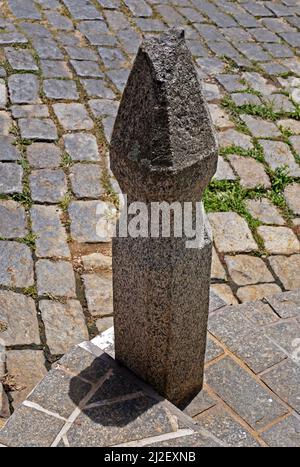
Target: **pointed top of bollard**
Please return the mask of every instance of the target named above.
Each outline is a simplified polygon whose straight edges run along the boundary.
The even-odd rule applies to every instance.
[[[138,52],[123,95],[113,133],[111,145],[111,156],[112,170],[119,182],[123,191],[129,194],[138,195],[140,199],[190,199],[189,193],[194,192],[201,194],[215,172],[217,161],[217,145],[212,123],[201,89],[197,73],[194,66],[191,54],[186,45],[183,30],[173,29],[157,37],[151,37],[142,43]]]

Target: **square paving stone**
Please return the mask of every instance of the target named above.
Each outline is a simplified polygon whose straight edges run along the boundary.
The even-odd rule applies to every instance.
[[[84,284],[85,294],[88,306],[89,312],[93,315],[105,316],[106,315],[113,315],[113,302],[112,277],[101,276],[100,274],[86,274],[82,276]]]
[[[270,166],[274,170],[280,167],[287,166],[290,170],[290,174],[295,177],[300,175],[300,166],[298,166],[287,144],[279,141],[260,140],[259,142],[262,146],[264,151],[264,156],[266,161]]]
[[[20,390],[11,391],[10,394],[13,400],[13,405],[14,409],[25,400],[28,395],[47,373],[44,354],[42,350],[31,350],[10,350],[7,354],[6,362],[7,366],[7,371],[9,375],[20,389]]]
[[[265,224],[285,225],[285,221],[280,214],[278,209],[266,198],[261,198],[259,199],[252,199],[246,200],[246,205],[248,210],[252,216],[260,221]]]
[[[66,151],[69,154],[73,161],[87,161],[91,162],[95,161],[99,161],[100,158],[97,143],[95,136],[90,134],[84,133],[75,133],[73,134],[68,134],[63,136]]]
[[[60,220],[61,212],[56,206],[42,206],[36,205],[32,207],[30,214],[31,214],[32,230],[37,237],[35,242],[36,246],[35,253],[37,257],[45,257],[70,258],[70,252],[67,240],[67,234]]]
[[[62,417],[67,418],[71,415],[78,406],[79,402],[88,394],[91,389],[91,385],[75,377],[73,377],[59,370],[51,370],[33,391],[28,398],[29,401],[39,405],[47,410],[57,414]],[[69,395],[71,385],[72,387],[72,396]]]
[[[225,88],[228,92],[241,91],[247,87],[245,84],[242,84],[240,76],[235,74],[221,74],[216,76],[217,81]]]
[[[277,365],[261,377],[264,382],[283,400],[293,408],[300,414],[300,400],[299,396],[300,378],[300,366],[288,359]]]
[[[110,79],[116,87],[122,93],[124,89],[128,79],[129,73],[129,69],[125,68],[120,69],[107,71],[107,74]]]
[[[225,256],[225,259],[229,273],[234,282],[238,285],[246,285],[259,283],[264,282],[273,282],[274,279],[263,260],[259,258],[246,255],[238,255],[234,256]]]
[[[16,146],[15,138],[13,136],[9,135],[7,136],[0,136],[0,161],[15,161],[20,160],[21,156],[19,151]]]
[[[115,98],[115,94],[113,92],[107,85],[103,80],[97,79],[82,79],[81,82],[83,85],[89,97],[98,97],[106,99],[113,99]]]
[[[99,165],[91,164],[76,164],[70,168],[70,179],[72,187],[73,192],[77,198],[99,198],[105,191],[102,185],[101,180],[102,171]]]
[[[11,67],[15,70],[38,71],[38,67],[32,55],[28,50],[22,49],[18,49],[11,47],[5,49],[5,54],[8,61]]]
[[[48,119],[30,118],[23,118],[19,120],[19,124],[22,138],[26,139],[50,141],[56,140],[58,138],[57,131],[56,127],[52,120]]]
[[[69,47],[65,47],[67,53],[71,59],[83,61],[98,61],[98,57],[96,53],[92,50],[89,48],[85,47],[67,46]]]
[[[51,99],[62,100],[78,100],[79,96],[75,82],[71,80],[52,79],[44,80],[44,90],[46,97]]]
[[[36,307],[33,299],[24,295],[16,293],[10,291],[0,290],[0,318],[7,328],[8,329],[1,333],[1,337],[2,341],[5,346],[40,344],[39,328],[38,324]]]
[[[110,242],[112,237],[115,225],[114,212],[114,206],[110,203],[105,202],[98,200],[100,201],[75,201],[70,203],[69,209],[69,213],[71,221],[71,235],[74,240],[81,243],[91,243]]]
[[[54,11],[52,11],[46,13],[46,17],[48,21],[52,26],[54,28],[58,30],[62,30],[66,31],[74,29],[73,28],[73,24],[71,20],[69,18]]]
[[[218,251],[225,253],[234,252],[244,252],[255,251],[257,250],[257,246],[254,240],[251,232],[245,220],[237,214],[233,212],[221,212],[217,213],[210,213],[208,216],[210,222],[213,230],[214,238]]]
[[[85,2],[80,2],[72,0],[64,0],[64,2],[69,11],[71,15],[75,20],[86,19],[88,20],[99,19],[100,15],[99,11],[95,8],[95,6],[88,0],[83,1]]]
[[[279,113],[286,112],[286,113],[295,111],[295,107],[288,97],[281,94],[274,94],[266,96],[264,98],[265,103],[270,105],[272,106],[274,111]]]
[[[67,63],[63,61],[53,60],[41,60],[41,66],[42,74],[44,78],[71,78],[72,74],[68,67]]]
[[[187,414],[188,416],[193,417],[202,413],[203,412],[216,405],[217,403],[216,399],[215,399],[204,389],[202,389],[196,397],[190,402],[188,406],[183,409],[183,412]]]
[[[31,286],[34,284],[32,255],[30,249],[25,245],[17,242],[7,241],[0,241],[0,255],[1,259],[0,266],[0,285],[10,287],[26,288]]]
[[[207,384],[242,418],[254,429],[259,429],[267,425],[280,416],[287,413],[287,409],[268,391],[261,385],[247,372],[236,363],[228,357],[227,357],[209,367],[206,371]]]
[[[260,226],[259,226],[257,230],[258,233],[262,238],[264,242],[266,250],[270,253],[277,254],[285,254],[300,253],[300,244],[296,236],[292,230],[286,227]]]
[[[37,37],[32,39],[32,44],[36,52],[40,59],[45,59],[60,60],[64,59],[64,57],[57,44],[54,40],[48,37]]]
[[[229,158],[231,164],[236,172],[240,178],[240,184],[245,188],[252,189],[260,186],[267,189],[271,187],[271,183],[269,178],[265,171],[263,164],[251,158],[235,155],[231,155]]]
[[[14,105],[10,107],[12,114],[15,119],[24,118],[38,118],[49,117],[49,111],[47,105],[41,104],[27,104],[25,105]]]
[[[287,186],[284,191],[284,196],[287,203],[290,209],[296,214],[300,215],[300,184],[294,183]]]
[[[50,447],[53,442],[65,423],[64,420],[59,419],[33,409],[23,406],[10,418],[10,419],[3,430],[0,433],[0,442],[11,447]],[[21,432],[23,436],[19,436]]]
[[[83,61],[77,60],[70,60],[70,62],[76,73],[79,77],[90,77],[99,78],[103,77],[103,74],[97,62],[93,61],[81,60]]]
[[[55,262],[41,259],[36,263],[37,287],[39,296],[48,295],[58,297],[76,298],[75,276],[71,263],[64,261],[59,261]]]
[[[77,130],[84,129],[89,130],[93,128],[94,124],[92,120],[89,116],[83,104],[76,103],[72,103],[66,104],[60,103],[62,104],[54,104],[53,107],[55,113],[60,123],[65,130]]]
[[[75,300],[68,300],[65,304],[48,300],[42,300],[39,305],[45,327],[46,338],[48,346],[52,355],[63,354],[70,350],[71,347],[81,342],[89,339],[89,336],[84,317],[83,310],[79,301]]]
[[[235,93],[231,94],[231,97],[236,106],[253,105],[261,105],[261,101],[259,97],[253,94],[245,93]]]
[[[25,209],[18,203],[14,201],[10,200],[0,200],[0,237],[9,239],[25,237],[27,233],[26,222],[26,218]]]
[[[101,58],[106,68],[110,69],[119,68],[125,67],[128,61],[124,54],[122,53],[120,49],[116,48],[98,47],[98,51]]]
[[[299,273],[300,269],[300,255],[282,256],[276,256],[278,255],[269,257],[269,261],[272,268],[277,276],[280,280],[286,290],[291,290],[300,289],[300,277]]]
[[[31,173],[29,177],[30,188],[33,201],[39,202],[56,203],[61,201],[64,196],[67,192],[67,180],[63,170],[53,170],[43,169],[41,170],[36,170]]]
[[[8,78],[8,84],[10,99],[13,104],[32,103],[36,103],[40,97],[38,95],[39,91],[39,87],[38,78],[33,74],[18,74],[12,75]]]
[[[295,321],[285,321],[280,320],[280,321],[276,323],[269,326],[265,327],[266,336],[280,348],[292,359],[296,348],[297,351],[297,346],[295,346],[295,341],[297,344],[297,339],[300,335],[300,325]],[[298,355],[294,357],[297,359]]]
[[[59,147],[51,143],[33,143],[27,147],[27,158],[30,166],[36,169],[49,169],[58,168],[61,162],[61,152]]]
[[[227,445],[233,447],[260,447],[259,443],[253,437],[248,430],[233,418],[223,407],[218,406],[211,409],[205,413],[195,418],[199,424]]]
[[[261,301],[256,301],[254,302],[250,302],[238,305],[238,310],[241,315],[245,316],[245,318],[251,322],[256,326],[264,326],[268,324],[271,324],[278,321],[280,319],[277,315],[268,304]]]
[[[6,33],[1,33],[0,38],[0,45],[5,45],[20,44],[24,44],[28,43],[28,41],[26,37],[22,34],[17,32],[11,32],[13,33],[8,32]]]
[[[8,5],[14,16],[18,19],[41,19],[41,15],[35,4],[32,0],[8,0]]]
[[[272,296],[273,297],[267,297],[268,302],[280,317],[284,318],[288,318],[300,316],[300,290],[295,291],[287,292]]]
[[[271,138],[272,137],[277,137],[281,136],[280,132],[274,123],[272,122],[257,118],[253,117],[249,115],[242,115],[241,117],[248,127],[253,136],[257,138],[267,137]]]
[[[23,170],[21,166],[17,164],[13,163],[0,163],[0,194],[6,194],[21,193],[23,190],[22,182],[23,174]]]
[[[208,106],[213,123],[216,128],[220,130],[228,128],[232,128],[234,127],[234,123],[230,120],[229,116],[219,105],[215,104],[208,104]]]
[[[118,110],[119,106],[119,102],[113,100],[105,99],[93,99],[89,101],[89,104],[93,113],[95,117],[99,117],[103,118],[105,116],[109,116],[116,117]]]
[[[291,415],[290,416],[279,422],[261,434],[261,436],[266,443],[271,447],[299,447],[300,443],[300,420],[295,417]]]
[[[0,111],[0,135],[2,136],[6,136],[10,134],[11,129],[13,126],[13,122],[8,112],[2,111]]]
[[[229,129],[219,133],[218,136],[221,147],[229,147],[233,146],[235,147],[239,147],[246,150],[254,148],[253,147],[253,145],[249,136],[239,132],[233,129]]]

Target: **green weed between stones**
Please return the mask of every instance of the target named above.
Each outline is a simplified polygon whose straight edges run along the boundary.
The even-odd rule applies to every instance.
[[[30,232],[31,233],[28,233],[26,237],[16,240],[20,243],[22,243],[26,245],[32,249],[34,250],[35,248],[35,242],[37,238],[38,237],[34,234]]]

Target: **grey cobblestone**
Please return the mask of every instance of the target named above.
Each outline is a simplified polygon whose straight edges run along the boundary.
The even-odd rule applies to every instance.
[[[63,170],[55,170],[44,169],[40,170],[36,170],[31,173],[29,177],[31,193],[33,201],[44,203],[59,203],[67,192],[67,181]]]

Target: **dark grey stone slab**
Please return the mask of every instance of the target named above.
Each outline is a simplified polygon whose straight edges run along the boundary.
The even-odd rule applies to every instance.
[[[280,320],[279,322],[271,326],[265,327],[265,332],[269,339],[276,344],[280,348],[284,351],[292,358],[297,346],[296,347],[295,343],[299,337],[299,345],[300,343],[300,325],[294,320],[283,322],[285,321]]]
[[[91,164],[76,164],[70,168],[70,178],[73,194],[78,198],[87,198],[96,199],[100,197],[105,191],[102,185],[101,181],[102,171],[99,165]]]
[[[23,170],[18,164],[10,163],[0,163],[0,194],[6,194],[21,193],[23,190],[22,184]]]
[[[251,426],[255,429],[262,428],[283,414],[287,413],[287,409],[282,405],[262,386],[247,372],[236,363],[228,357],[225,358],[206,369],[206,374],[207,384],[236,412]]]
[[[212,339],[209,335],[207,338],[206,351],[205,359],[206,363],[211,361],[220,356],[224,353],[224,351],[221,346],[220,346],[216,343]]]
[[[260,445],[245,427],[238,423],[224,408],[217,406],[211,409],[204,414],[196,418],[201,427],[207,430],[227,445],[233,447],[259,447]]]
[[[14,201],[10,200],[0,200],[0,237],[9,239],[25,237],[27,233],[25,209],[18,203]]]
[[[0,254],[1,258],[0,267],[0,285],[10,287],[26,288],[31,286],[34,284],[33,269],[33,262],[30,248],[23,244],[17,242],[7,241],[0,241]]]
[[[79,100],[79,94],[77,90],[77,87],[75,82],[71,80],[49,79],[44,81],[44,91],[47,98],[58,100]]]
[[[61,162],[61,152],[59,147],[51,143],[33,143],[27,147],[27,158],[29,163],[33,168],[38,169],[49,169],[58,168]]]
[[[11,75],[8,80],[8,84],[10,99],[13,104],[32,103],[36,103],[38,100],[39,85],[38,80],[36,76],[32,74],[17,74],[15,75]]]
[[[50,446],[64,425],[65,424],[64,420],[56,418],[28,407],[22,406],[9,420],[5,427],[0,432],[0,442],[11,447],[45,447]],[[21,432],[23,436],[19,436]]]
[[[89,243],[110,242],[112,233],[112,229],[114,225],[114,221],[110,215],[112,207],[112,204],[101,201],[73,201],[69,207],[69,213],[71,221],[71,235],[74,240],[80,243]]]
[[[46,141],[52,141],[56,140],[58,136],[56,127],[52,120],[48,119],[30,118],[23,118],[19,120],[19,124],[21,133],[21,137],[24,139],[28,139]]]
[[[297,365],[289,359],[284,361],[277,365],[269,371],[262,376],[262,380],[283,400],[287,403],[299,413],[300,411],[300,400],[299,396],[300,378],[300,371],[299,360]]]
[[[279,422],[261,434],[261,436],[266,443],[271,447],[299,447],[300,443],[300,423],[299,419],[291,415],[285,419]]]
[[[40,202],[55,203],[59,203],[67,192],[67,180],[63,170],[57,169],[58,170],[43,169],[41,170],[35,170],[30,174],[29,179],[31,194],[33,201]]]
[[[76,296],[74,271],[71,263],[64,261],[53,261],[40,259],[36,264],[37,284],[37,288],[39,296],[45,295],[59,297],[75,298]]]
[[[217,404],[217,400],[210,395],[205,389],[202,389],[202,391],[185,407],[181,409],[189,416],[194,417],[209,409]]]
[[[18,49],[10,47],[11,48],[5,48],[5,54],[8,61],[11,67],[15,70],[37,71],[38,67],[32,55],[29,51],[22,49]]]
[[[20,159],[20,153],[17,148],[16,145],[16,141],[14,137],[10,135],[6,136],[0,136],[0,161],[16,161]]]
[[[60,219],[61,211],[55,206],[39,206],[37,205],[32,207],[31,212],[32,232],[37,236],[36,241],[36,247],[35,254],[39,257],[47,257],[70,258],[70,252],[67,241],[67,235]]]
[[[72,134],[68,134],[63,136],[66,151],[69,154],[73,161],[79,161],[94,162],[99,161],[100,158],[97,143],[95,136],[90,134],[84,133],[76,133]]]
[[[178,447],[179,448],[205,447],[217,447],[221,445],[217,440],[203,433],[197,433],[186,436],[180,437],[176,437],[170,436],[170,439],[168,440],[158,442],[144,445],[146,447],[153,447],[174,448]]]
[[[270,297],[266,297],[266,299],[278,315],[282,318],[288,318],[300,316],[300,290],[295,290],[297,291],[292,291],[274,295]]]

